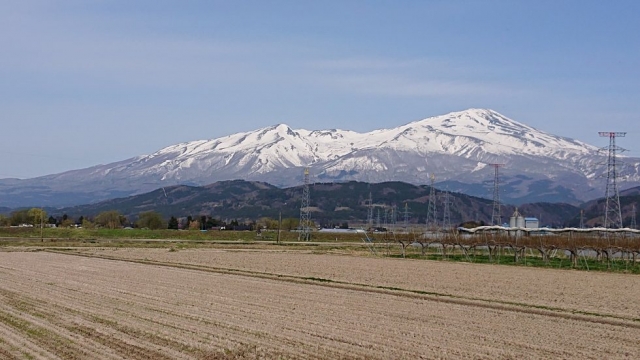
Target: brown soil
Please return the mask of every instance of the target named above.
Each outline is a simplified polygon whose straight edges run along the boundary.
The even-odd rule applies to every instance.
[[[639,287],[635,276],[477,265],[289,253],[253,252],[138,250],[91,250],[95,254],[162,262],[157,265],[44,252],[0,252],[0,356],[9,358],[126,359],[343,358],[594,358],[638,358],[640,354],[640,324],[632,319],[638,316],[636,300]],[[527,302],[551,304],[567,300],[566,308],[593,309],[618,316],[580,314],[530,307]],[[375,288],[380,284],[401,288],[461,294],[441,301],[419,293]],[[614,294],[590,297],[599,292],[589,289],[606,284],[602,293],[620,287],[626,301],[610,302]],[[166,266],[179,263],[200,265],[201,269]],[[306,283],[302,276],[343,282],[335,283],[313,279]],[[264,273],[295,275],[280,279]],[[223,268],[245,269],[234,274]],[[504,304],[505,299],[518,304]]]
[[[640,299],[640,275],[629,274],[536,268],[513,266],[436,261],[315,254],[303,251],[291,252],[237,250],[195,249],[172,251],[165,249],[86,249],[91,254],[127,259],[150,260],[166,263],[193,264],[208,267],[245,270],[255,272],[320,278],[350,283],[389,287],[485,300],[527,304],[535,306],[556,308],[640,320],[640,302],[631,299]]]

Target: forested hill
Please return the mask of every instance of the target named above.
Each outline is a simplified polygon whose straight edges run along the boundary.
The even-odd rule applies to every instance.
[[[281,211],[283,218],[299,218],[302,192],[301,186],[282,189],[266,183],[235,180],[218,182],[203,187],[177,186],[162,188],[144,194],[105,201],[99,203],[58,209],[48,211],[56,217],[65,214],[74,218],[81,216],[90,218],[104,211],[116,210],[131,219],[135,219],[143,211],[157,211],[167,218],[206,215],[221,219],[257,220],[264,217],[277,218]],[[410,223],[426,223],[430,186],[417,186],[401,182],[388,182],[372,184],[352,181],[343,183],[318,183],[310,185],[311,217],[316,224],[327,224],[363,222],[367,220],[370,194],[373,205],[373,223],[391,223],[392,209],[398,223],[404,223],[405,215]],[[465,221],[480,221],[489,222],[492,212],[492,201],[458,193],[449,193],[451,223],[455,225]],[[519,206],[519,211],[526,216],[541,217],[544,225],[560,226],[579,215],[579,208],[566,204],[535,203]],[[445,192],[436,188],[437,217],[441,222],[444,212]],[[503,221],[507,221],[515,207],[506,205],[502,207]]]

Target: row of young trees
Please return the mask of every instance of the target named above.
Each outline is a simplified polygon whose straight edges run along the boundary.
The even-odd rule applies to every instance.
[[[279,228],[283,230],[292,230],[298,227],[299,219],[293,218],[274,219],[265,217],[254,221],[241,222],[237,220],[223,220],[204,215],[196,217],[192,216],[180,217],[171,216],[167,221],[160,213],[153,211],[143,212],[139,214],[135,222],[131,222],[128,218],[117,211],[104,211],[93,217],[80,216],[75,219],[65,214],[56,217],[48,215],[45,210],[38,208],[15,210],[8,216],[0,215],[0,226],[18,226],[27,225],[35,227],[46,226],[94,228],[98,227],[112,229],[127,227],[133,227],[153,229],[177,229],[204,230],[218,229],[237,230],[249,230],[266,229],[275,230]]]
[[[59,217],[49,216],[45,210],[38,208],[15,210],[8,216],[0,215],[0,226],[29,226],[38,227],[42,226],[74,227],[79,226],[87,228],[99,227],[112,229],[119,228],[126,226],[137,225],[140,223],[141,227],[150,227],[151,224],[155,228],[161,228],[165,226],[161,215],[155,212],[141,213],[138,220],[135,224],[131,224],[129,220],[117,211],[109,211],[103,212],[92,218],[80,216],[76,219],[74,219],[65,214]]]
[[[51,220],[47,218],[47,213],[43,209],[37,208],[32,208],[12,212],[10,216],[0,215],[0,226],[11,226],[30,225],[38,228],[41,224],[49,224]]]

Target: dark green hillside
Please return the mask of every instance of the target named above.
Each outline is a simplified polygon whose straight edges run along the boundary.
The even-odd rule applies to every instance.
[[[543,203],[524,204],[518,207],[519,212],[524,216],[537,217],[541,222],[541,226],[559,227],[572,226],[571,223],[572,219],[579,218],[580,209],[575,206],[567,204],[546,203],[542,202]],[[512,214],[506,214],[510,216]]]
[[[99,203],[60,209],[51,212],[58,216],[64,214],[76,218],[83,216],[90,218],[104,211],[116,210],[133,220],[143,211],[157,211],[167,218],[205,215],[224,220],[234,219],[251,221],[266,217],[274,219],[282,213],[283,218],[299,218],[302,190],[301,186],[283,189],[265,183],[235,180],[214,183],[203,187],[179,186],[161,188],[145,194],[110,200]],[[393,213],[397,223],[404,223],[405,211],[411,224],[425,224],[430,191],[429,185],[417,186],[401,182],[368,183],[352,181],[344,183],[318,183],[310,185],[311,216],[314,222],[326,226],[333,226],[345,224],[361,224],[366,221],[369,208],[368,203],[370,194],[373,201],[373,223],[391,223]],[[456,225],[464,221],[490,221],[492,212],[492,201],[458,193],[450,193],[450,216],[452,224]],[[573,205],[540,203],[520,206],[520,212],[527,216],[542,216],[543,225],[560,226],[580,212]],[[437,218],[443,220],[444,192],[436,188]],[[515,208],[511,206],[502,206],[502,218],[505,223]]]
[[[636,212],[640,212],[640,188],[635,188],[621,192],[620,201],[623,225],[625,227],[630,225],[632,216],[633,207],[635,204]],[[582,207],[584,211],[585,224],[590,227],[601,226],[604,222],[603,217],[605,205],[605,198],[586,202]],[[571,226],[577,226],[579,223],[579,213],[578,216],[570,221]]]

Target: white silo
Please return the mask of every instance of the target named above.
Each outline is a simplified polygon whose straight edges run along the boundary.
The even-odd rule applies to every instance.
[[[516,207],[515,211],[510,218],[509,226],[512,227],[520,227],[524,228],[525,224],[525,221],[523,216],[519,213],[517,208]]]

